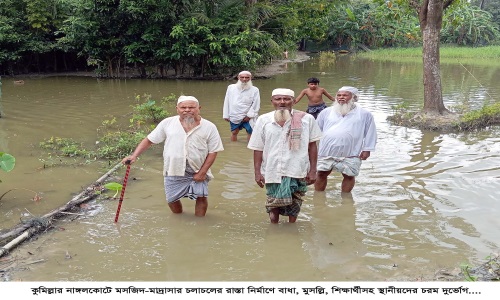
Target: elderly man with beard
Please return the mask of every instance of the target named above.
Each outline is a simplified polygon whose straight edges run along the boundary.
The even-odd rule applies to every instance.
[[[247,133],[247,140],[250,139],[260,108],[260,93],[258,88],[254,86],[251,79],[252,75],[249,71],[241,71],[238,75],[238,82],[228,86],[224,100],[223,113],[223,118],[230,123],[231,137],[231,141],[237,141],[237,136],[240,130],[244,128]]]
[[[217,153],[224,150],[221,138],[215,124],[201,117],[199,101],[194,96],[179,96],[176,108],[178,115],[163,119],[152,132],[140,142],[132,154],[123,159],[122,163],[134,163],[140,155],[153,144],[164,143],[163,157],[164,161],[163,167],[164,183],[166,198],[169,207],[173,213],[182,213],[183,209],[180,199],[186,197],[192,200],[196,200],[195,209],[195,216],[205,216],[208,206],[208,183],[213,177],[210,168],[216,159]]]
[[[359,106],[356,102],[359,96],[357,88],[348,86],[344,86],[338,90],[334,104],[321,112],[318,116],[317,121],[319,126],[323,132],[323,136],[319,144],[319,149],[317,167],[318,172],[315,187],[315,191],[325,191],[327,183],[327,178],[333,170],[340,172],[343,176],[343,180],[341,186],[341,192],[346,193],[351,192],[355,184],[355,177],[359,175],[362,161],[367,159],[375,148],[377,140],[376,128],[373,116],[369,111]]]
[[[255,180],[261,188],[266,187],[267,200],[265,206],[271,223],[278,223],[280,215],[287,216],[290,223],[295,222],[300,211],[303,196],[307,190],[307,185],[314,184],[316,177],[317,149],[317,142],[321,137],[321,132],[313,116],[302,111],[292,109],[294,102],[294,90],[280,88],[272,91],[271,102],[276,110],[262,115],[257,120],[254,130],[247,147],[254,151],[254,164]]]

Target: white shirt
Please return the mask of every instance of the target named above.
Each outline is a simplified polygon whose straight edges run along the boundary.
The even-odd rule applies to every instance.
[[[274,111],[259,116],[257,120],[251,137],[247,147],[252,150],[263,151],[263,161],[261,167],[261,172],[265,179],[265,183],[281,183],[283,176],[295,178],[305,178],[310,168],[309,154],[308,149],[309,143],[320,140],[321,136],[321,131],[312,115],[306,113],[301,120],[302,124],[302,130],[299,150],[293,151],[289,149],[288,135],[290,131],[291,120],[287,121],[282,128],[278,123],[276,123],[274,117]]]
[[[243,90],[237,87],[237,84],[230,84],[227,89],[224,101],[223,112],[223,119],[229,119],[232,123],[239,124],[246,117],[253,119],[257,118],[260,108],[260,93],[258,88],[254,86]]]
[[[370,112],[356,104],[356,107],[344,116],[334,111],[333,107],[329,107],[323,110],[318,116],[316,120],[323,133],[323,136],[319,144],[318,157],[358,157],[362,151],[374,151],[376,146],[377,138],[376,128],[373,116]]]
[[[147,137],[152,143],[156,144],[164,142],[164,148],[163,152],[164,164],[163,170],[164,176],[185,176],[186,159],[194,171],[198,172],[205,161],[208,154],[218,152],[224,150],[221,138],[215,125],[211,122],[202,118],[199,125],[186,133],[180,121],[180,116],[174,116],[162,120],[152,132]],[[214,177],[209,169],[206,175],[211,179]]]

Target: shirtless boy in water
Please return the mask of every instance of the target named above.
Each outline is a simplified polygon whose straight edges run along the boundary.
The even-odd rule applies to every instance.
[[[334,101],[334,97],[329,94],[325,89],[319,86],[320,81],[318,78],[312,77],[307,80],[308,88],[302,90],[295,100],[294,104],[298,103],[305,94],[309,100],[308,105],[306,112],[312,115],[316,118],[321,111],[327,107],[323,99],[323,95],[324,95],[331,100]]]

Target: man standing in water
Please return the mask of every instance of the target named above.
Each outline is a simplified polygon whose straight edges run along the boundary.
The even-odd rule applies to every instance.
[[[254,164],[255,180],[261,188],[265,185],[267,197],[266,210],[269,215],[271,223],[279,223],[279,215],[288,216],[290,224],[295,222],[300,211],[303,196],[307,190],[307,185],[314,183],[316,178],[317,148],[316,141],[321,139],[321,132],[313,116],[304,112],[292,109],[294,102],[294,90],[280,88],[273,90],[271,100],[275,110],[260,116],[257,120],[254,130],[247,147],[254,151]]]
[[[359,94],[357,87],[345,86],[338,90],[334,104],[321,112],[318,116],[317,121],[319,126],[323,132],[323,136],[319,144],[318,163],[317,167],[318,171],[315,187],[315,191],[325,191],[327,183],[327,178],[333,170],[340,172],[343,176],[341,191],[345,193],[351,192],[355,184],[355,177],[359,175],[362,160],[366,160],[375,149],[377,138],[376,128],[373,116],[369,111],[354,103],[358,100]]]
[[[260,92],[258,88],[254,86],[251,79],[252,75],[249,71],[241,71],[238,75],[238,82],[228,86],[224,100],[223,113],[223,118],[230,123],[231,137],[231,141],[237,141],[237,136],[240,130],[244,128],[247,133],[247,140],[249,140],[253,130],[260,108]]]
[[[196,200],[195,211],[196,216],[205,216],[208,206],[208,183],[213,177],[210,168],[216,159],[217,153],[224,150],[218,130],[213,123],[201,117],[199,101],[194,96],[179,96],[176,108],[178,115],[163,119],[152,132],[138,144],[132,155],[125,157],[121,162],[125,164],[128,160],[133,164],[141,154],[152,145],[164,142],[163,156],[164,160],[163,170],[166,199],[170,208],[173,213],[182,213],[183,209],[180,199],[186,197],[192,200]]]

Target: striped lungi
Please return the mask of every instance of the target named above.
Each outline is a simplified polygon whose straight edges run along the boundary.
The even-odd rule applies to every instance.
[[[266,186],[267,193],[266,210],[268,213],[274,208],[279,208],[279,214],[285,216],[298,216],[303,201],[302,198],[305,194],[307,190],[307,185],[304,179],[299,179],[288,177],[282,177],[282,183],[267,183]]]
[[[208,184],[209,180],[208,178],[204,181],[201,182],[192,180],[195,173],[193,169],[186,163],[186,170],[184,176],[165,176],[164,179],[165,195],[166,193],[166,200],[170,203],[177,201],[184,197],[186,197],[192,200],[195,200],[199,197],[208,197]]]

